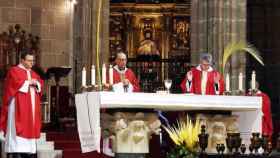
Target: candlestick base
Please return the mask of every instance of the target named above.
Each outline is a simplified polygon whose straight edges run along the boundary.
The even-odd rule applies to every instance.
[[[245,96],[246,94],[244,90],[237,90],[234,92],[236,94],[234,95]]]
[[[102,91],[112,91],[113,89],[112,85],[108,84],[103,84]]]
[[[84,92],[88,92],[103,91],[112,91],[113,89],[112,85],[107,84],[103,84],[101,88],[100,89],[99,85],[95,85],[83,86],[81,87],[81,91]]]
[[[224,95],[229,95],[227,96],[232,95],[232,91],[226,91],[225,90]]]
[[[256,89],[249,89],[249,95],[255,96],[256,95],[257,95],[258,90]]]
[[[98,85],[91,85],[89,86],[88,87],[88,92],[98,91]]]
[[[82,92],[89,92],[102,91],[103,86],[101,89],[102,90],[100,90],[98,85],[90,85],[88,86],[82,86],[81,89]]]
[[[88,86],[81,86],[81,88],[80,88],[82,92],[88,92]]]

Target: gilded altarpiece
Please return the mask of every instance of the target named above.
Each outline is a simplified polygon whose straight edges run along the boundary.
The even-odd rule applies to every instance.
[[[185,2],[181,4],[175,3],[153,3],[149,4],[141,3],[110,3],[110,51],[111,61],[113,61],[116,53],[120,51],[127,53],[128,57],[128,66],[134,70],[140,80],[143,91],[152,92],[162,88],[164,79],[169,78],[173,80],[173,84],[172,88],[173,92],[179,92],[179,84],[189,67],[190,59],[190,3]]]

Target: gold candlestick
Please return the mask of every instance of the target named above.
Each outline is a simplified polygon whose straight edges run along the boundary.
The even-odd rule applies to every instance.
[[[236,95],[243,96],[246,94],[244,90],[236,90],[235,93]]]
[[[232,95],[232,91],[224,91],[224,95]]]

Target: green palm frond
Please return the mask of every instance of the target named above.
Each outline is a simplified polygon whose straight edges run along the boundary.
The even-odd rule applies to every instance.
[[[220,63],[221,73],[224,73],[226,65],[226,64],[229,59],[233,54],[242,52],[246,52],[250,54],[262,65],[264,65],[263,58],[261,56],[259,51],[252,45],[247,43],[248,42],[242,41],[238,41],[240,42],[233,42],[227,45],[225,49],[223,54],[222,61]]]

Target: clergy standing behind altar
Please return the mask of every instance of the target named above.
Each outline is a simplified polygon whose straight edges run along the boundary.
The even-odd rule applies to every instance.
[[[224,82],[223,78],[220,74],[220,73],[213,69],[212,64],[212,57],[211,55],[207,53],[203,53],[200,57],[200,63],[197,67],[193,68],[188,72],[187,71],[186,77],[182,82],[180,86],[181,86],[183,93],[187,93],[186,92],[190,93],[206,95],[219,95],[223,94],[224,90]]]
[[[255,83],[250,82],[253,84],[256,84],[252,87],[254,88],[255,86],[256,94],[254,95],[259,96],[262,98],[262,110],[263,114],[262,119],[262,134],[267,135],[271,138],[271,137],[273,133],[273,125],[271,113],[271,102],[269,96],[265,93],[259,90],[259,86],[258,82],[255,81]],[[249,95],[252,95],[252,93],[249,93]]]
[[[139,92],[140,90],[139,82],[135,75],[131,69],[126,67],[127,59],[126,54],[122,52],[118,52],[120,53],[117,53],[115,61],[116,65],[113,68],[113,83],[112,88],[113,86],[113,91],[118,92]]]
[[[0,123],[0,134],[5,142],[5,151],[8,155],[8,158],[28,158],[34,156],[33,154],[36,153],[36,141],[40,136],[41,123],[40,106],[40,97],[41,95],[43,82],[37,74],[33,71],[31,69],[34,63],[34,55],[29,52],[21,52],[21,60],[20,64],[11,68],[8,72],[5,81],[4,87],[3,104],[1,108]],[[4,139],[3,134],[5,137]]]

